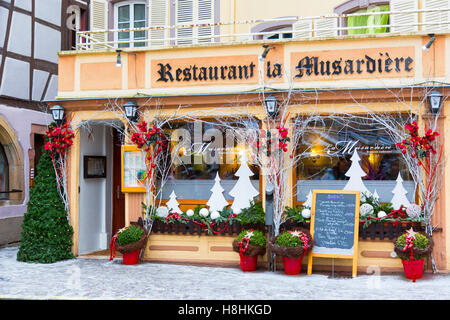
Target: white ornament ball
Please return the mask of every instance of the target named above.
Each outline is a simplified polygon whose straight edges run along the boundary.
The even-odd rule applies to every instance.
[[[202,208],[201,210],[200,208],[199,214],[204,217],[207,217],[209,214],[209,210],[206,208]]]
[[[368,216],[373,214],[374,210],[373,206],[367,203],[364,203],[364,204],[360,206],[360,215],[364,217],[364,216]]]
[[[164,218],[166,218],[168,216],[169,212],[168,208],[165,206],[160,206],[156,211],[157,216]]]
[[[194,215],[194,210],[190,209],[189,209],[186,211],[186,215],[190,217]]]
[[[213,211],[211,214],[211,219],[215,219],[214,220],[220,217],[220,213],[217,211]]]
[[[311,216],[311,210],[306,208],[302,210],[301,213],[302,217],[306,219],[310,218]]]
[[[416,204],[413,203],[408,206],[406,210],[406,214],[407,214],[409,218],[416,218],[420,216],[421,212],[422,211],[420,206]]]
[[[379,211],[377,216],[379,217],[377,218],[381,218],[387,216],[387,213],[383,211]]]

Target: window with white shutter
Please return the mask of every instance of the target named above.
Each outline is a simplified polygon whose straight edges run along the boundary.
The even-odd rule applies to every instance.
[[[125,29],[142,28],[146,27],[146,6],[145,1],[126,1],[117,3],[114,7],[114,15],[115,29]],[[129,31],[119,32],[115,35],[116,41],[119,41],[118,48],[130,47],[141,47],[146,45],[146,31]]]
[[[168,0],[150,0],[149,5],[149,26],[154,27],[163,27],[168,25]],[[168,29],[161,28],[156,30],[150,30],[149,34],[150,42],[150,46],[158,46],[167,45]]]
[[[418,22],[418,12],[414,12],[410,13],[394,13],[390,15],[390,32],[411,32],[419,30],[417,24]],[[418,0],[390,0],[390,11],[397,11],[418,10]],[[415,26],[411,26],[412,23]]]
[[[107,30],[108,4],[106,0],[92,0],[90,10],[90,26],[91,31]],[[101,42],[107,42],[107,37],[106,33],[95,33],[91,35],[92,39],[92,43]],[[108,47],[105,45],[97,45],[93,44],[92,49],[102,49]]]
[[[337,36],[338,19],[336,18],[322,18],[314,20],[314,33],[316,37],[320,37]]]
[[[312,37],[312,22],[311,18],[306,20],[300,20],[294,23],[293,23],[292,27],[293,33],[293,38],[298,39],[304,38],[308,38]]]
[[[209,42],[213,42],[214,27],[206,24],[214,24],[214,0],[176,0],[176,30],[177,44],[192,44]],[[198,25],[200,26],[193,27],[193,25]]]
[[[422,9],[439,9],[441,10],[430,12],[422,12],[422,23],[431,23],[428,25],[423,25],[421,30],[430,31],[445,31],[450,29],[450,13],[448,10],[450,7],[450,0],[422,0]]]

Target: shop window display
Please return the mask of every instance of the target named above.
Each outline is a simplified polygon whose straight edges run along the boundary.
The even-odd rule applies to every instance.
[[[306,155],[298,165],[296,170],[297,178],[297,201],[305,201],[310,189],[331,189],[342,190],[349,179],[347,173],[352,163],[350,159],[356,149],[360,158],[359,165],[367,175],[362,178],[367,189],[372,193],[377,192],[381,202],[389,202],[393,197],[392,191],[399,173],[404,181],[404,186],[408,192],[407,196],[410,201],[414,201],[414,183],[400,152],[393,141],[381,127],[371,123],[367,120],[347,120],[345,125],[340,121],[331,120],[325,121],[303,136],[298,152]]]
[[[225,200],[234,200],[229,193],[238,179],[235,175],[240,165],[240,159],[243,152],[248,152],[245,142],[240,141],[222,126],[218,126],[213,123],[190,122],[192,123],[172,123],[164,129],[171,137],[170,151],[173,164],[169,178],[164,187],[162,198],[168,200],[173,190],[179,200],[208,200],[211,195],[211,191],[218,173],[221,180],[221,184],[224,189]],[[249,163],[249,167],[253,174],[250,179],[254,187],[259,190],[259,171],[258,167]],[[248,122],[247,128],[258,129],[258,123]]]

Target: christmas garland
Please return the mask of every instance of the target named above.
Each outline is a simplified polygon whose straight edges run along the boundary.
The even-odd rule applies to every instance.
[[[64,166],[66,159],[66,152],[73,143],[74,133],[70,126],[70,122],[65,122],[62,126],[50,125],[46,132],[46,143],[44,147],[49,153],[51,157],[56,175],[59,190],[63,189],[62,188],[63,182],[62,180],[65,173],[64,170]],[[61,165],[57,165],[57,158],[59,158]]]
[[[153,170],[156,166],[155,161],[159,154],[168,148],[168,140],[162,129],[155,126],[151,127],[144,121],[138,124],[139,132],[134,132],[131,138],[131,141],[136,144],[138,148],[143,150],[146,154],[145,165],[146,163],[146,170],[145,174],[140,173],[139,179],[142,183],[146,180],[151,179],[153,174]]]
[[[193,219],[189,219],[181,216],[178,213],[174,212],[170,212],[166,218],[165,219],[167,224],[175,222],[187,223],[187,222],[191,221],[196,224],[200,226],[202,230],[208,230],[208,233],[221,234],[228,228],[228,226],[237,215],[238,214],[232,213],[228,216],[226,224],[221,230],[217,231],[213,228],[216,224],[216,222],[209,222],[205,220],[199,222]]]

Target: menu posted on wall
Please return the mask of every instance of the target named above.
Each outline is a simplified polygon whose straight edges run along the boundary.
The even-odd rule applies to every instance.
[[[312,252],[345,255],[353,255],[355,247],[355,229],[356,218],[356,206],[359,205],[359,196],[355,193],[316,193],[314,219],[314,237],[315,245]]]
[[[358,246],[360,191],[322,190],[313,190],[310,231],[314,241],[314,246],[308,260],[308,274],[312,274],[312,269],[313,257],[351,259],[353,260],[352,275],[355,278],[357,271]]]

